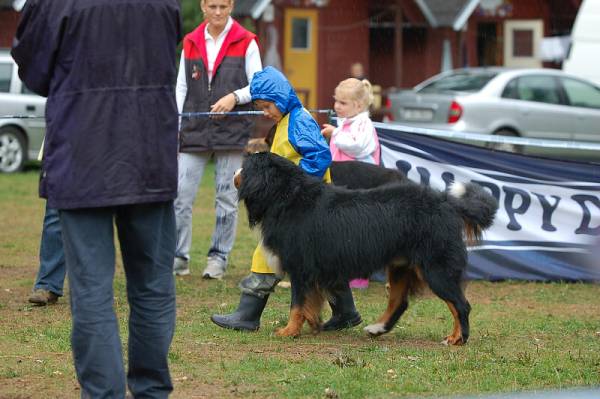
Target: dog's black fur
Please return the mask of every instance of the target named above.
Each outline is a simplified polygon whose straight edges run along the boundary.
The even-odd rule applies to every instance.
[[[388,185],[368,190],[351,190],[326,184],[306,174],[292,162],[271,153],[257,153],[246,157],[241,173],[234,178],[241,199],[246,205],[250,227],[259,226],[262,234],[262,244],[274,270],[279,269],[289,275],[292,287],[292,308],[288,325],[277,333],[282,336],[298,336],[305,320],[317,332],[320,328],[320,311],[328,292],[333,292],[353,278],[364,278],[383,267],[387,269],[390,294],[388,307],[377,323],[364,328],[370,335],[379,335],[389,332],[408,306],[408,296],[420,282],[425,282],[433,292],[447,303],[454,317],[454,330],[445,340],[451,344],[463,344],[468,340],[470,306],[464,295],[461,282],[467,262],[467,253],[462,233],[474,237],[492,224],[497,207],[495,199],[476,184],[456,185],[465,192],[459,197],[410,182]]]
[[[333,161],[330,166],[330,172],[333,185],[345,187],[349,189],[369,189],[392,183],[399,183],[409,181],[398,169],[389,169],[384,167],[357,161]]]
[[[351,189],[366,189],[378,187],[385,184],[402,182],[408,180],[398,169],[391,169],[358,161],[333,161],[329,168],[333,184]],[[250,139],[246,147],[245,152],[247,155],[259,152],[266,152],[270,151],[272,137],[268,136],[267,138],[254,138]]]

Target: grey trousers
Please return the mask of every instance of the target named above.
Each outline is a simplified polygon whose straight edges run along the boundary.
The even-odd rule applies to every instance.
[[[178,194],[174,203],[175,209],[177,232],[176,256],[189,261],[192,238],[192,209],[205,168],[211,157],[214,156],[215,166],[215,186],[216,190],[215,203],[216,220],[211,243],[207,256],[217,258],[226,264],[228,256],[234,244],[237,224],[238,206],[237,191],[233,184],[233,176],[236,170],[240,168],[243,160],[243,155],[241,151],[216,151],[214,152],[192,153],[180,153],[178,159],[179,174],[178,183]]]
[[[243,293],[252,295],[261,298],[263,298],[273,292],[280,279],[275,274],[269,273],[256,273],[252,272],[240,282],[239,287]]]

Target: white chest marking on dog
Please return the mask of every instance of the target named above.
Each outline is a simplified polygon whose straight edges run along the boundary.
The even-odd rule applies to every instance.
[[[283,270],[281,268],[281,263],[279,257],[263,244],[262,239],[260,241],[260,245],[262,249],[265,256],[266,261],[268,265],[278,278],[283,278],[284,274]]]
[[[364,327],[364,331],[368,333],[373,336],[378,336],[387,332],[383,323],[378,323],[370,325]]]
[[[451,195],[456,198],[461,198],[466,192],[466,188],[464,184],[459,182],[454,182],[450,187],[449,191],[450,195]]]

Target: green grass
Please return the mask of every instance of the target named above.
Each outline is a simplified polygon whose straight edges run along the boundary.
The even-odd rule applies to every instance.
[[[228,274],[223,281],[205,281],[200,277],[214,222],[213,168],[207,170],[194,210],[192,276],[177,279],[178,306],[177,327],[169,358],[175,387],[173,398],[214,397],[274,398],[278,397],[303,398],[327,397],[352,398],[427,397],[596,386],[600,383],[600,286],[587,284],[505,282],[501,283],[473,282],[468,285],[467,295],[472,305],[470,342],[465,347],[444,347],[439,342],[451,329],[451,317],[444,303],[428,293],[414,300],[396,328],[388,335],[374,339],[367,337],[361,328],[313,336],[307,331],[299,339],[282,339],[273,335],[276,328],[286,324],[289,307],[289,289],[280,289],[271,297],[263,316],[261,329],[255,333],[241,333],[220,329],[209,321],[210,314],[234,310],[239,298],[238,281],[247,274],[256,238],[248,229],[242,206],[236,244],[231,256]],[[0,398],[77,398],[80,393],[72,364],[68,294],[54,306],[35,308],[25,302],[37,271],[39,243],[44,204],[37,196],[38,171],[30,168],[26,173],[0,176]],[[384,285],[372,283],[368,290],[356,292],[356,302],[366,322],[374,321],[384,308]],[[119,261],[115,290],[122,340],[126,343],[127,307],[122,269]]]

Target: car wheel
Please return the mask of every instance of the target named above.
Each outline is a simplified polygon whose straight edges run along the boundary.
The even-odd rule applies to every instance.
[[[523,153],[523,147],[524,146],[510,143],[498,143],[492,142],[488,144],[488,148],[501,151],[517,153]],[[493,135],[501,136],[520,137],[517,133],[511,130],[506,129],[502,129],[493,133]]]
[[[21,132],[17,129],[13,127],[4,127],[0,129],[0,173],[13,173],[21,170],[26,160],[26,147],[25,140]]]

